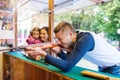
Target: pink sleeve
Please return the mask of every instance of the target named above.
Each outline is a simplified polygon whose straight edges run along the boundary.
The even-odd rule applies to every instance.
[[[34,40],[32,36],[29,36],[27,40],[25,41],[29,44],[34,44]]]

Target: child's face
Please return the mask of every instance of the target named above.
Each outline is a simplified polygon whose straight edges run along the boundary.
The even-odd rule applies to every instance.
[[[33,31],[32,35],[34,39],[39,39],[39,31]]]
[[[42,29],[40,32],[40,36],[41,40],[45,42],[48,41],[48,34],[46,30]]]

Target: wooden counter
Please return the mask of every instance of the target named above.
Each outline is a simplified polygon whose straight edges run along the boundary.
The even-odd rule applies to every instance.
[[[2,78],[3,75],[1,74],[3,74],[2,69],[3,68],[2,63],[2,57],[3,59],[2,54],[4,53],[0,52],[0,80],[4,80]]]
[[[7,52],[3,54],[3,71],[4,77],[3,75],[4,80],[96,80],[96,79],[84,76],[79,73],[82,71],[87,69],[79,67],[74,67],[73,69],[66,73],[63,72],[59,69],[51,65],[49,65],[45,63],[44,62],[43,60],[39,61],[32,60],[28,58],[27,58],[22,54],[20,53],[22,52]]]
[[[3,80],[3,76],[2,78],[3,74],[3,53],[4,52],[0,51],[0,80]],[[5,49],[9,47],[1,47],[0,45],[0,49]],[[7,49],[6,52],[8,52]]]

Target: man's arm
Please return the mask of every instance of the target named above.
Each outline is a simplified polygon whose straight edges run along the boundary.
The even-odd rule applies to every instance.
[[[60,54],[59,52],[57,56],[64,60],[66,60],[68,55],[66,51],[66,54],[62,49]]]
[[[68,56],[66,60],[62,59],[58,59],[54,57],[49,55],[49,54],[46,55],[45,62],[46,62],[52,65],[57,67],[63,71],[66,72],[68,71],[76,65],[81,59],[85,54],[86,52],[92,50],[94,47],[94,43],[95,45],[94,40],[91,34],[89,33],[85,33],[81,35],[80,38],[77,39],[75,46],[73,50]]]

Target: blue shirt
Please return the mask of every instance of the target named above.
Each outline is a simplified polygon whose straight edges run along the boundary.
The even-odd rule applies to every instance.
[[[59,56],[60,58],[61,59],[57,58],[56,58],[48,54],[46,55],[45,62],[46,62],[54,66],[55,66],[65,72],[66,72],[73,68],[82,58],[87,52],[93,50],[94,48],[95,43],[94,40],[93,35],[92,37],[91,33],[87,32],[80,32],[82,33],[78,33],[76,38],[76,42],[72,51],[70,54],[66,54],[63,52],[61,52]]]

